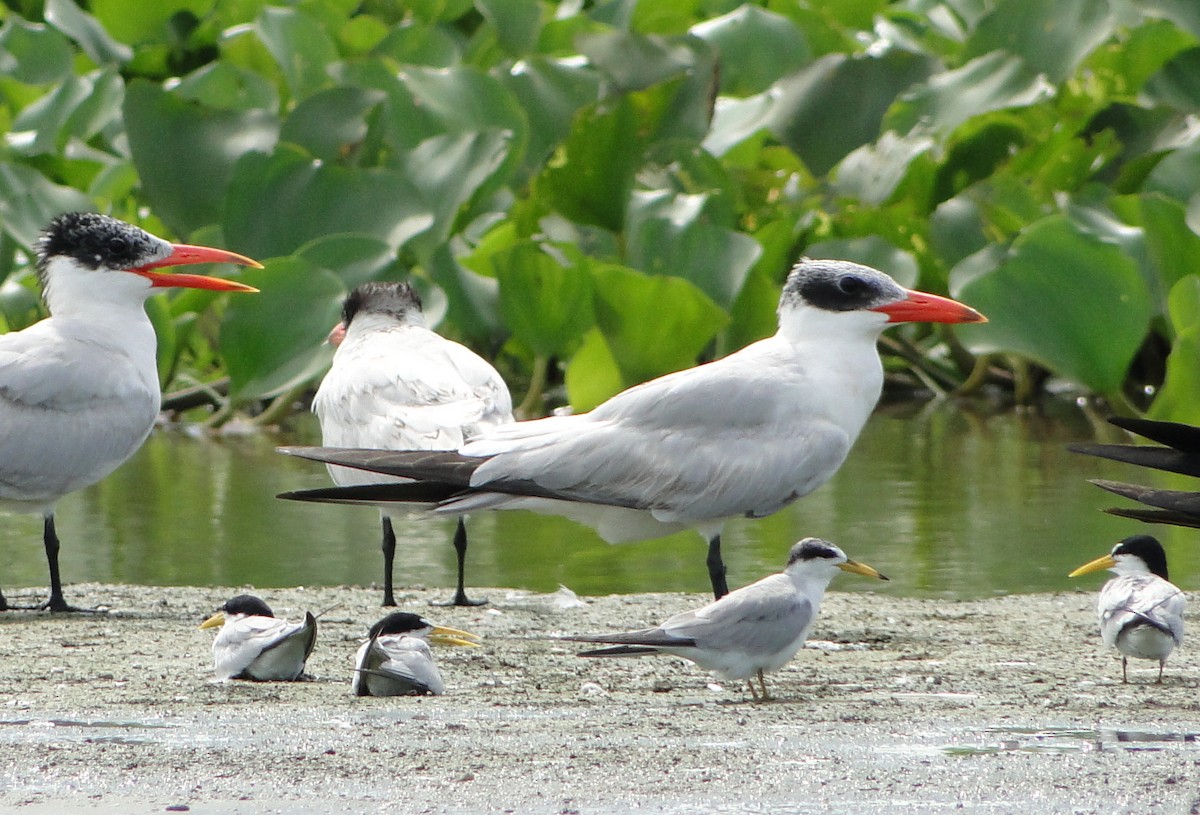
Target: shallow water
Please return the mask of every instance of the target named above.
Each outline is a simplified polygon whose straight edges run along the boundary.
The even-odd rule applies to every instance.
[[[1041,415],[1011,412],[985,416],[948,402],[880,410],[833,481],[770,519],[732,521],[726,529],[725,550],[732,585],[742,585],[779,568],[791,542],[806,535],[824,536],[891,577],[884,585],[849,576],[838,579],[836,589],[957,598],[1099,586],[1101,575],[1068,581],[1066,572],[1106,551],[1121,537],[1148,529],[1140,523],[1104,515],[1099,508],[1129,503],[1086,483],[1089,477],[1189,487],[1188,480],[1070,453],[1066,443],[1094,438],[1096,422],[1071,402],[1055,403]],[[378,518],[372,509],[292,503],[274,498],[281,491],[328,485],[323,466],[276,454],[276,444],[315,443],[315,428],[307,416],[298,432],[214,438],[168,429],[157,431],[137,456],[106,481],[60,502],[58,516],[64,580],[176,585],[250,585],[265,586],[370,584],[381,579]],[[565,520],[520,512],[483,513],[471,519],[468,584],[552,591],[561,583],[582,594],[708,590],[703,543],[694,533],[610,547],[590,530]],[[452,521],[415,516],[398,524],[397,584],[453,585]],[[0,586],[44,586],[47,580],[38,517],[9,515],[0,520]],[[1194,589],[1200,577],[1200,549],[1191,530],[1151,528],[1166,543],[1175,583]]]

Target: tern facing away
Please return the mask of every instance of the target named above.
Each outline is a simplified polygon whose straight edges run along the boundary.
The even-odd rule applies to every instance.
[[[136,452],[150,432],[160,407],[155,331],[144,309],[144,301],[162,287],[182,287],[226,291],[256,291],[252,288],[229,280],[159,271],[165,267],[201,263],[231,263],[259,267],[256,261],[224,250],[169,243],[123,221],[92,213],[68,213],[54,218],[36,244],[36,271],[50,316],[21,331],[0,335],[0,496],[0,509],[43,515],[43,539],[50,575],[50,598],[41,608],[57,612],[77,610],[63,599],[53,510],[59,498],[101,480]],[[11,608],[0,593],[0,610]]]
[[[456,629],[438,626],[418,615],[406,612],[396,612],[386,616],[371,627],[368,634],[370,639],[361,646],[356,656],[356,665],[352,688],[356,696],[443,695],[445,684],[433,660],[429,643],[466,647],[478,647],[480,638],[476,635]]]
[[[715,597],[728,593],[719,537],[728,518],[768,516],[824,484],[840,467],[880,396],[884,374],[875,341],[888,324],[913,321],[964,323],[984,321],[983,315],[954,300],[905,289],[879,270],[842,260],[803,260],[790,273],[779,301],[777,333],[716,361],[654,379],[618,394],[588,413],[518,422],[489,428],[454,453],[396,452],[318,448],[280,448],[284,453],[415,479],[418,483],[299,491],[280,496],[289,499],[358,503],[439,501],[436,513],[457,514],[480,509],[525,509],[562,515],[593,526],[609,542],[646,539],[693,527],[709,541],[708,570]]]
[[[426,328],[419,296],[408,283],[366,283],[353,290],[345,300],[341,323],[331,332],[330,341],[337,346],[332,365],[317,392],[312,405],[319,418],[323,443],[330,447],[369,448],[396,450],[456,450],[484,430],[513,420],[510,394],[498,371],[471,350]],[[384,588],[383,606],[396,606],[393,589],[393,564],[396,540],[391,519],[397,504],[381,505]],[[460,516],[453,542],[457,558],[457,587],[449,605],[479,605],[465,594],[464,579],[467,538],[464,519]],[[339,487],[399,480],[330,464],[330,476]]]
[[[1183,615],[1187,601],[1182,592],[1169,581],[1166,555],[1158,540],[1148,535],[1137,535],[1122,539],[1111,552],[1077,568],[1069,576],[1074,577],[1107,568],[1117,575],[1106,583],[1099,594],[1097,608],[1101,637],[1106,646],[1115,648],[1122,654],[1122,682],[1127,683],[1127,657],[1159,661],[1159,670],[1157,682],[1161,683],[1166,660],[1183,638]]]
[[[225,602],[220,609],[201,624],[200,630],[221,626],[212,644],[215,674],[218,680],[243,679],[258,681],[292,681],[301,678],[307,660],[314,648],[317,634],[317,623],[313,614],[307,611],[304,622],[292,623],[276,618],[268,605],[261,598],[243,593]]]
[[[839,569],[887,581],[877,570],[849,559],[839,547],[827,541],[809,537],[791,546],[786,569],[733,592],[699,609],[677,614],[655,628],[621,633],[563,637],[574,642],[611,643],[614,647],[581,652],[580,657],[615,657],[665,654],[682,657],[729,680],[746,680],[754,701],[770,700],[763,674],[778,670],[800,650],[817,615],[826,588]],[[755,675],[758,679],[761,696],[751,679]]]

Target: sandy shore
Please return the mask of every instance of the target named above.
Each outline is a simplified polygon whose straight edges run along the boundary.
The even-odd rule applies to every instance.
[[[582,660],[554,635],[639,627],[704,601],[700,595],[638,595],[580,599],[484,589],[492,604],[478,609],[430,608],[434,592],[401,591],[403,606],[486,637],[484,649],[437,649],[448,695],[438,698],[357,699],[348,693],[353,653],[366,627],[381,615],[378,591],[359,588],[261,590],[280,617],[327,609],[306,683],[212,683],[208,632],[195,629],[201,618],[238,590],[85,585],[69,587],[71,602],[109,607],[100,615],[54,615],[15,611],[0,616],[5,658],[0,665],[0,810],[33,813],[70,811],[236,813],[290,812],[591,813],[642,811],[674,813],[923,813],[960,809],[967,812],[1200,813],[1200,670],[1187,642],[1168,667],[1164,685],[1154,685],[1155,665],[1137,662],[1130,685],[1121,685],[1119,658],[1103,650],[1094,628],[1092,593],[1021,596],[955,603],[830,592],[808,647],[770,682],[777,701],[753,705],[742,685],[724,684],[681,659]],[[29,590],[8,593],[18,603],[41,595]]]

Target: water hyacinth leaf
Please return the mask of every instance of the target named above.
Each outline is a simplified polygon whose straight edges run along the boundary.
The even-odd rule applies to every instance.
[[[966,57],[976,57],[996,51],[1003,51],[1020,57],[1034,71],[1046,75],[1053,83],[1060,83],[1070,77],[1084,58],[1113,34],[1117,22],[1109,0],[1059,0],[1049,3],[1038,0],[1002,0],[993,6],[977,25],[966,45]]]
[[[61,33],[50,27],[30,23],[15,15],[8,15],[0,31],[0,73],[22,83],[33,85],[44,85],[59,81],[72,72],[72,55],[71,44]]]
[[[134,55],[130,47],[114,39],[97,19],[84,11],[71,0],[45,0],[44,15],[47,23],[53,26],[77,43],[92,61],[99,65],[128,62]]]
[[[576,413],[589,411],[625,388],[624,381],[616,361],[602,333],[595,327],[585,333],[581,343],[565,369],[564,380],[570,405]]]
[[[267,260],[264,269],[248,269],[239,279],[258,288],[260,292],[251,296],[230,298],[221,325],[220,342],[230,379],[231,398],[242,401],[270,397],[315,377],[328,363],[329,351],[322,347],[330,328],[338,321],[346,290],[337,276],[298,257]]]
[[[703,141],[703,149],[715,156],[722,157],[735,148],[756,136],[768,131],[773,121],[776,96],[767,92],[742,99],[718,98],[715,105],[712,124]]]
[[[400,22],[392,27],[388,35],[375,49],[376,55],[390,57],[399,64],[435,67],[454,65],[461,60],[461,42],[440,25],[427,23],[414,19]]]
[[[871,235],[860,238],[831,240],[812,244],[805,248],[805,256],[816,259],[842,259],[869,266],[883,271],[905,287],[916,287],[920,272],[916,259],[910,254],[877,236]]]
[[[531,3],[526,0],[475,0],[475,6],[494,29],[500,47],[513,56],[521,56],[532,50],[536,46],[541,28],[541,7],[539,3]]]
[[[936,147],[936,142],[925,135],[901,136],[889,130],[873,143],[862,146],[848,155],[837,168],[833,187],[838,193],[872,204],[882,204],[890,197],[904,178],[912,161]]]
[[[525,159],[525,175],[535,172],[570,131],[573,118],[580,109],[597,101],[600,95],[601,80],[596,71],[586,66],[577,66],[532,55],[514,66],[509,73],[502,75],[502,81],[524,109],[530,121],[530,140]]]
[[[435,247],[431,255],[423,261],[433,280],[446,294],[449,302],[447,316],[462,332],[473,339],[487,341],[500,332],[498,283],[494,278],[481,275],[457,262],[447,242]]]
[[[1143,89],[1145,94],[1166,104],[1184,111],[1195,112],[1200,109],[1200,47],[1194,47],[1177,55],[1171,60],[1157,73],[1148,80]]]
[[[133,45],[161,41],[169,36],[167,29],[173,19],[179,14],[201,19],[213,10],[216,0],[157,0],[150,4],[143,0],[89,0],[88,6],[95,17],[112,36],[121,42]]]
[[[1164,382],[1148,412],[1150,418],[1195,424],[1200,424],[1200,401],[1195,397],[1200,391],[1200,276],[1193,275],[1178,281],[1169,294],[1169,319],[1174,338],[1167,362]]]
[[[627,259],[630,265],[650,274],[681,277],[691,282],[724,309],[731,308],[749,272],[763,251],[752,237],[725,227],[713,221],[709,195],[674,195],[667,191],[636,192],[629,207]]]
[[[689,32],[714,46],[718,52],[721,69],[722,94],[745,96],[762,92],[780,77],[799,69],[811,59],[810,49],[802,31],[794,22],[780,15],[753,5],[744,5],[726,14],[694,25]]]
[[[958,69],[939,74],[903,97],[887,119],[886,127],[905,133],[920,124],[947,133],[972,117],[993,110],[1032,105],[1048,97],[1054,90],[1018,58],[997,51],[978,58]]]
[[[615,233],[622,230],[627,202],[634,183],[635,172],[642,163],[645,139],[637,111],[626,94],[613,102],[603,102],[584,110],[576,119],[572,130],[559,151],[559,157],[548,165],[536,183],[536,192],[548,207],[577,222],[605,227]]]
[[[728,314],[720,308],[696,286],[681,278],[646,275],[636,270],[614,264],[588,263],[594,279],[596,321],[620,369],[624,388],[667,373],[694,365],[704,348],[729,321]]]
[[[1118,391],[1130,363],[1144,339],[1152,313],[1151,300],[1136,264],[1117,247],[1083,230],[1064,215],[1052,215],[1023,230],[1007,253],[985,251],[959,264],[951,274],[951,293],[987,315],[989,323],[962,329],[960,336],[975,353],[1016,352],[1037,361],[1056,373],[1102,394]],[[981,256],[989,258],[988,263],[972,263]]]
[[[348,168],[315,161],[306,152],[281,144],[270,156],[259,153],[246,155],[237,165],[229,188],[222,222],[228,243],[253,257],[273,257],[289,254],[302,245],[327,234],[346,232],[374,236],[396,249],[433,225],[434,215],[422,196],[401,171],[379,168]]]
[[[684,42],[627,31],[611,31],[581,37],[577,44],[581,54],[587,57],[593,66],[607,76],[618,91],[644,90],[669,78],[677,77],[692,69],[695,64],[694,52]]]
[[[433,225],[420,239],[421,245],[440,244],[449,236],[459,209],[494,178],[509,158],[512,133],[506,130],[490,130],[481,132],[466,132],[433,136],[420,144],[406,157],[405,176],[419,191],[432,210],[434,218]]]
[[[31,167],[0,161],[0,228],[23,246],[32,247],[41,231],[53,216],[66,211],[91,209],[91,202],[84,194],[75,189],[55,184]]]
[[[392,113],[394,128],[405,133],[405,142],[410,147],[437,135],[488,130],[509,130],[513,135],[513,150],[518,160],[528,140],[528,119],[517,101],[498,79],[472,66],[463,65],[439,70],[407,65],[399,75],[400,82],[411,96],[411,108],[396,108]],[[408,121],[397,121],[402,117]]]
[[[142,181],[143,193],[157,215],[177,234],[186,235],[203,226],[220,220],[227,189],[238,159],[248,151],[269,151],[277,139],[278,123],[273,114],[265,110],[211,110],[177,97],[148,82],[134,81],[126,87],[123,111],[132,157]]]
[[[928,77],[935,68],[933,59],[892,48],[879,56],[849,57],[843,54],[830,54],[820,58],[801,70],[777,81],[772,87],[778,97],[773,105],[770,125],[773,133],[802,159],[813,174],[822,176],[854,149],[877,138],[884,115],[900,93]],[[846,104],[847,99],[854,99],[854,104]]]
[[[351,289],[365,282],[381,279],[397,263],[394,249],[381,239],[367,235],[339,233],[319,237],[299,248],[295,254],[315,266],[329,270],[340,278],[347,289]]]
[[[536,354],[543,357],[561,356],[567,353],[593,324],[591,276],[582,269],[564,266],[531,241],[524,241],[491,256],[490,261],[499,284],[499,308],[505,324],[519,341]]]
[[[254,24],[255,31],[282,71],[294,99],[302,99],[331,83],[326,67],[338,59],[337,47],[322,24],[299,9],[266,6]]]
[[[1149,192],[1160,192],[1183,202],[1188,202],[1200,187],[1200,137],[1188,144],[1181,146],[1164,157],[1155,166],[1146,179],[1144,189]]]
[[[366,138],[369,126],[368,118],[386,98],[386,94],[375,89],[340,86],[319,91],[300,102],[284,122],[280,132],[280,139],[300,146],[317,158],[327,162],[342,161],[352,155],[359,144]]]
[[[209,108],[235,110],[247,110],[258,108],[273,110],[279,106],[279,99],[274,85],[266,78],[259,74],[239,67],[229,62],[221,61],[204,66],[182,78],[175,91],[181,97],[195,101]]]

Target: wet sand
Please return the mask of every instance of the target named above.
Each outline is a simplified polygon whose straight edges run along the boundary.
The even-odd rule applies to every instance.
[[[805,650],[768,681],[776,701],[754,705],[743,685],[720,682],[690,663],[678,659],[584,660],[555,636],[640,627],[705,601],[702,595],[662,594],[579,599],[481,588],[492,604],[475,610],[431,607],[446,591],[398,591],[401,607],[486,637],[483,649],[435,649],[448,689],[445,697],[358,699],[349,690],[353,654],[367,626],[382,615],[378,590],[360,588],[259,590],[280,617],[325,610],[308,682],[263,684],[211,682],[210,632],[196,630],[200,620],[239,589],[82,585],[67,588],[71,603],[109,607],[99,615],[0,614],[5,657],[0,665],[0,810],[32,813],[75,811],[233,813],[302,812],[475,813],[924,813],[956,810],[992,813],[1200,813],[1200,670],[1188,642],[1175,654],[1159,686],[1154,663],[1131,663],[1131,683],[1120,684],[1120,659],[1099,643],[1093,613],[1096,584],[1085,592],[949,602],[831,591]],[[40,589],[5,592],[17,604],[41,599]]]

